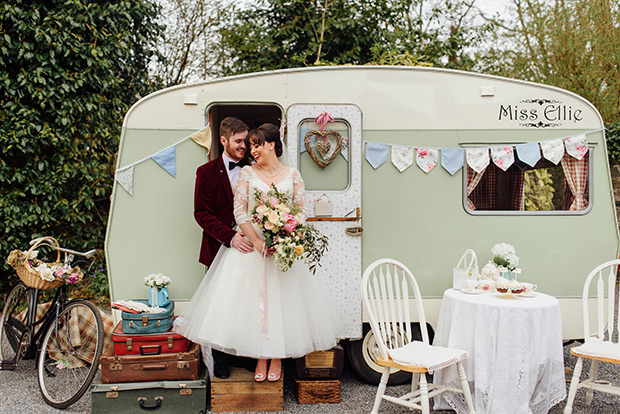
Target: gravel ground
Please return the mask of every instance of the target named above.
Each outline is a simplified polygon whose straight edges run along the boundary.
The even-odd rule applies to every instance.
[[[91,399],[88,393],[78,402],[66,410],[56,410],[46,405],[40,395],[33,361],[21,361],[15,371],[0,371],[0,414],[35,413],[39,414],[56,413],[91,413]],[[292,364],[285,364],[285,391],[284,412],[321,414],[326,413],[355,413],[370,412],[375,397],[376,387],[363,383],[352,371],[350,367],[346,364],[342,379],[341,404],[298,404],[293,393],[293,382],[292,378],[293,368]],[[620,413],[620,397],[599,393],[595,393],[593,404],[587,408],[584,404],[585,391],[580,390],[577,395],[574,406],[573,413],[611,414]],[[610,379],[620,386],[620,366],[602,363],[599,368],[600,378]],[[385,414],[409,412],[406,408],[383,401],[380,412]],[[573,344],[567,344],[565,348],[565,366],[573,367],[577,358],[570,356],[568,351]],[[388,387],[388,393],[393,395],[405,393],[409,386]],[[561,414],[565,404],[565,400],[552,408],[549,414]],[[584,365],[584,373],[588,372],[589,364],[587,361]],[[432,411],[436,413],[446,414],[453,413],[450,411]],[[567,374],[569,380],[572,374]]]

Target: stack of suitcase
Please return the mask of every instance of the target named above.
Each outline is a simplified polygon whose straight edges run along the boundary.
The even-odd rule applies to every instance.
[[[118,412],[117,408],[135,406],[136,410],[157,408],[159,412],[177,412],[182,407],[191,407],[198,408],[196,412],[206,408],[206,380],[199,380],[200,355],[198,345],[171,330],[174,317],[174,301],[164,307],[165,312],[154,314],[122,312],[122,318],[112,334],[114,345],[113,353],[103,354],[100,359],[101,373],[101,383],[94,382],[91,388],[93,413]]]
[[[344,352],[342,346],[338,345],[330,350],[314,352],[296,360],[296,374],[294,390],[298,403],[302,404],[307,403],[340,403],[340,397],[341,377],[344,364]]]

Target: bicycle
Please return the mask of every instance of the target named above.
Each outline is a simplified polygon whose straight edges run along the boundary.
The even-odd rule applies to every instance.
[[[89,387],[98,369],[99,361],[104,345],[104,323],[97,307],[88,300],[74,298],[69,300],[65,283],[58,287],[50,304],[39,304],[40,290],[24,283],[23,279],[13,287],[6,299],[0,319],[0,370],[15,370],[18,360],[35,358],[39,387],[43,398],[48,405],[61,409],[67,408],[80,399]],[[92,267],[97,251],[93,250],[84,253],[60,247],[54,238],[48,237],[31,240],[29,253],[36,247],[48,247],[57,251],[59,263],[60,252],[64,253],[64,264],[73,266],[76,255],[85,258],[76,262],[89,262]]]

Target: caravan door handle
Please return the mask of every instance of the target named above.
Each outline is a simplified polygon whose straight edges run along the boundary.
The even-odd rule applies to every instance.
[[[361,236],[363,231],[363,227],[359,226],[355,227],[350,227],[346,228],[345,232],[346,230],[347,235],[354,236]]]

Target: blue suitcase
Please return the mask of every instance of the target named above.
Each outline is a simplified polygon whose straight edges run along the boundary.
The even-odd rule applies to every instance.
[[[162,307],[166,311],[159,313],[132,313],[123,311],[121,315],[122,319],[122,332],[128,334],[146,334],[161,333],[169,331],[172,326],[174,318],[174,302],[170,301],[166,306]],[[148,305],[148,300],[134,300],[134,301],[143,303]]]

